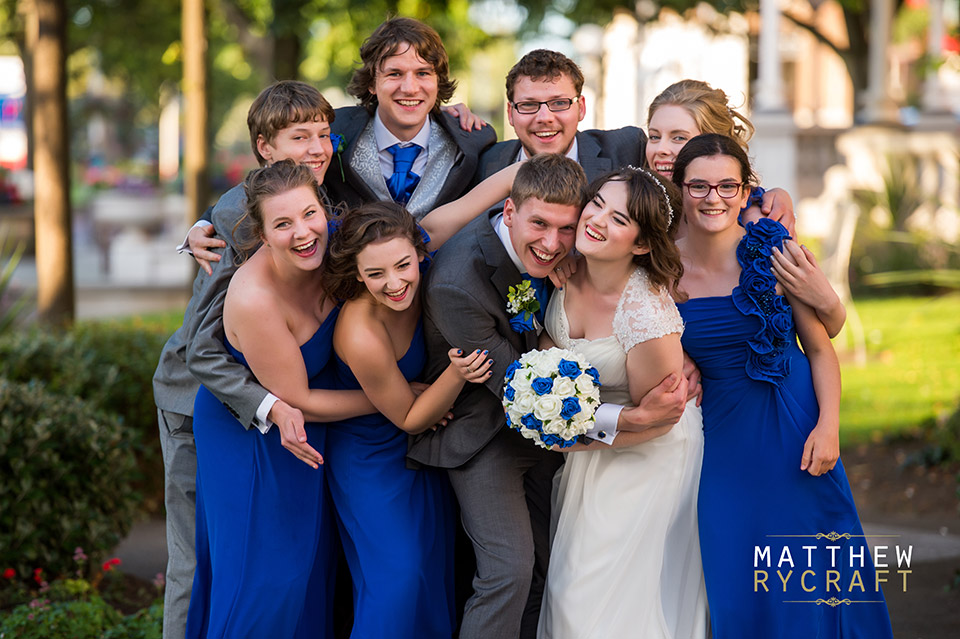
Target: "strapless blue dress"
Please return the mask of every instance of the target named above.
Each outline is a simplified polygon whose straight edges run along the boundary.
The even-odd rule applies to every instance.
[[[698,506],[700,543],[714,639],[891,638],[892,633],[887,609],[842,463],[819,478],[799,469],[805,442],[820,414],[808,359],[798,346],[791,308],[777,293],[769,265],[770,246],[779,245],[786,233],[778,223],[764,219],[755,227],[751,223],[737,253],[742,268],[740,283],[731,296],[696,298],[678,306],[685,323],[682,343],[702,374],[704,447]],[[879,578],[899,587],[895,561]]]
[[[332,637],[332,581],[335,574],[335,533],[326,482],[326,465],[315,471],[282,447],[278,427],[271,428],[265,436],[255,429],[246,430],[212,393],[201,386],[194,404],[194,430],[198,457],[196,523],[197,564],[185,635],[192,639],[211,637],[297,639]],[[311,388],[332,388],[332,368],[328,365],[332,351],[332,335],[339,309],[332,310],[313,336],[300,347]],[[307,424],[308,443],[325,455],[326,425]],[[244,355],[227,343],[227,349],[236,360],[247,366]]]
[[[406,466],[407,434],[379,413],[330,424],[327,435],[325,466],[346,560],[354,583],[354,625],[350,636],[355,639],[449,639],[454,631],[455,618],[452,561],[454,522],[452,495],[445,472],[431,468],[411,469]],[[397,364],[407,381],[418,379],[426,360],[422,328],[419,321],[411,344]],[[347,365],[334,355],[337,389],[360,389],[360,385]]]

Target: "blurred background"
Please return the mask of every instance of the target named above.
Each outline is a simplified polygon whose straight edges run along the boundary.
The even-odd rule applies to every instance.
[[[685,77],[704,80],[724,90],[757,127],[750,150],[765,185],[783,187],[794,197],[800,240],[810,246],[849,308],[846,328],[835,341],[843,365],[843,441],[847,468],[865,519],[922,526],[947,540],[960,531],[957,505],[960,457],[960,132],[960,2],[956,0],[710,0],[226,0],[0,0],[0,380],[22,382],[92,404],[118,417],[138,462],[136,513],[114,523],[125,534],[133,518],[163,516],[150,379],[163,341],[179,326],[197,264],[174,250],[200,213],[255,166],[244,121],[253,96],[275,79],[300,79],[316,84],[335,107],[354,103],[343,90],[357,62],[360,43],[387,15],[408,15],[428,22],[443,36],[459,86],[452,102],[463,102],[495,127],[501,140],[514,135],[505,118],[505,74],[519,57],[533,48],[555,48],[577,61],[584,71],[587,112],[581,128],[645,127],[648,103],[666,86]],[[936,607],[953,610],[948,623],[960,624],[960,537],[930,587]],[[918,623],[933,618],[908,599],[896,613],[895,626],[912,614]]]

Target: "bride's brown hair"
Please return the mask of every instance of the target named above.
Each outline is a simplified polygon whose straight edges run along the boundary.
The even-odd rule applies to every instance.
[[[686,295],[676,288],[684,272],[679,251],[674,243],[674,238],[681,214],[679,189],[672,183],[645,170],[632,167],[627,167],[597,179],[588,188],[588,202],[593,200],[604,185],[609,182],[623,182],[627,189],[627,214],[639,225],[637,243],[649,248],[649,252],[633,256],[633,262],[644,269],[653,285],[667,289],[678,302],[686,301]]]

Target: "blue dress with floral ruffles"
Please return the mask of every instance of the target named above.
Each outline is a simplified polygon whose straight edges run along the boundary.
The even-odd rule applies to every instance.
[[[703,381],[704,453],[698,504],[700,542],[714,639],[842,637],[872,639],[892,637],[888,613],[842,463],[819,478],[799,469],[806,439],[817,423],[819,412],[809,361],[799,348],[790,305],[776,292],[770,265],[771,246],[781,247],[788,234],[780,224],[765,218],[749,224],[736,253],[741,269],[739,284],[729,296],[696,298],[678,306],[685,323],[682,345],[699,366]],[[901,586],[895,558],[895,540],[877,539],[879,545],[889,544],[888,566],[879,572],[880,582]]]

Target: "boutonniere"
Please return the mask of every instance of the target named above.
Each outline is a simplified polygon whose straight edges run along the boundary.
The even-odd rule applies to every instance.
[[[530,279],[526,279],[517,285],[508,287],[507,303],[507,312],[513,315],[510,320],[510,326],[516,332],[521,333],[536,329],[535,315],[540,309],[540,305]]]
[[[334,153],[339,161],[342,181],[345,181],[345,177],[341,155],[345,148],[345,142],[343,136],[331,132],[330,137],[331,143]]]

